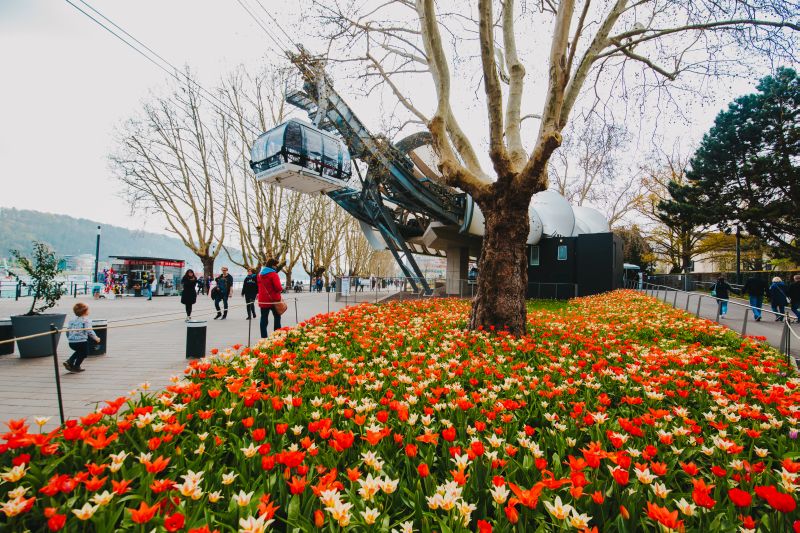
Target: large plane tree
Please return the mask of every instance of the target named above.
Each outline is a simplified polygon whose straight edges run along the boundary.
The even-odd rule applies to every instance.
[[[732,70],[743,72],[743,61],[756,66],[764,57],[793,56],[798,27],[794,3],[785,1],[746,2],[735,0],[536,0],[370,0],[362,2],[315,0],[331,39],[331,57],[347,57],[348,64],[356,64],[368,92],[373,80],[391,92],[413,122],[424,124],[432,135],[443,180],[471,195],[485,216],[485,231],[479,263],[480,273],[469,327],[505,329],[518,336],[526,331],[526,312],[528,208],[533,195],[548,188],[548,161],[562,141],[562,135],[584,91],[596,94],[604,104],[615,98],[657,92],[662,103],[674,96],[668,88],[679,79],[683,90],[700,88],[705,80]],[[468,133],[476,119],[464,121],[465,114],[453,95],[465,85],[476,88],[468,103],[481,102],[486,126],[482,134]],[[523,120],[530,117],[539,122],[537,133],[523,134]],[[657,106],[656,99],[643,99],[639,104]],[[489,158],[479,155],[476,147],[487,150]],[[526,76],[529,67],[539,76]],[[432,94],[426,95],[424,76]]]

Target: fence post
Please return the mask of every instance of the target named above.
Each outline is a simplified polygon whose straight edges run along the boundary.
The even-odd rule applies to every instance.
[[[719,323],[721,310],[721,306],[719,301],[717,301],[716,317],[715,320],[718,324]]]
[[[743,323],[741,335],[745,337],[747,329],[748,321],[749,307],[746,307],[745,309]]]
[[[249,304],[245,299],[246,303],[246,306],[248,314],[248,344],[247,342],[248,349],[251,345],[251,333],[252,323],[255,318],[255,317],[250,318],[250,309],[248,308]]]
[[[789,325],[784,322],[783,326],[783,330],[781,333],[781,337],[780,350],[784,350],[788,362],[789,356],[789,335],[792,335],[789,332]]]
[[[294,303],[296,319],[296,325],[299,321],[298,316],[298,314],[297,297],[294,298]]]
[[[61,387],[60,380],[60,376],[58,364],[57,347],[57,336],[58,330],[52,322],[50,325],[51,339],[51,343],[53,355],[53,360],[55,377],[57,392],[57,396],[61,426],[65,422]]]
[[[676,308],[677,306],[677,301],[678,291],[676,288],[673,301],[673,307]]]
[[[702,300],[702,296],[701,294],[698,298],[696,314],[696,317],[700,318],[699,317],[700,309]]]

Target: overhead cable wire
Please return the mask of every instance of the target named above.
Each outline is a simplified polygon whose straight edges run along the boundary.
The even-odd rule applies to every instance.
[[[205,88],[186,73],[176,67],[159,54],[83,0],[78,1],[123,33],[130,39],[153,55],[149,55],[140,48],[120,35],[111,28],[77,5],[71,0],[64,0],[70,5],[150,62],[178,81],[182,82],[181,76],[200,91],[200,96],[220,112],[235,122],[239,121],[236,111]],[[252,134],[257,135],[261,134],[261,129],[245,117],[240,117]],[[156,60],[153,56],[160,60],[163,64]],[[164,64],[169,65],[168,69]]]
[[[279,39],[278,40],[275,36],[251,10],[242,0],[236,0],[239,4],[248,14],[264,32],[268,37],[275,45],[277,49],[273,49],[276,53],[285,55],[287,51],[284,48]]]
[[[263,4],[261,0],[255,0],[267,16],[274,23],[287,39],[288,42],[292,43],[295,47],[299,47],[296,42],[295,44],[292,38],[286,31],[280,23],[273,14],[269,12]]]

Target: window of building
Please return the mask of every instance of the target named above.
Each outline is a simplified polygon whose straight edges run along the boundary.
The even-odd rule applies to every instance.
[[[557,258],[559,261],[563,261],[567,260],[567,246],[565,245],[559,245],[557,249]]]
[[[529,266],[540,266],[540,250],[539,246],[531,246],[530,249]]]

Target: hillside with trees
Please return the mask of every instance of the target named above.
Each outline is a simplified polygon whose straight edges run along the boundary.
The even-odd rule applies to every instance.
[[[91,220],[30,210],[20,210],[12,208],[0,208],[0,257],[7,257],[12,249],[18,249],[24,253],[30,253],[34,240],[46,242],[60,255],[95,254],[96,226],[102,225],[101,260],[111,255],[136,255],[193,260],[193,255],[177,238],[104,224]]]

